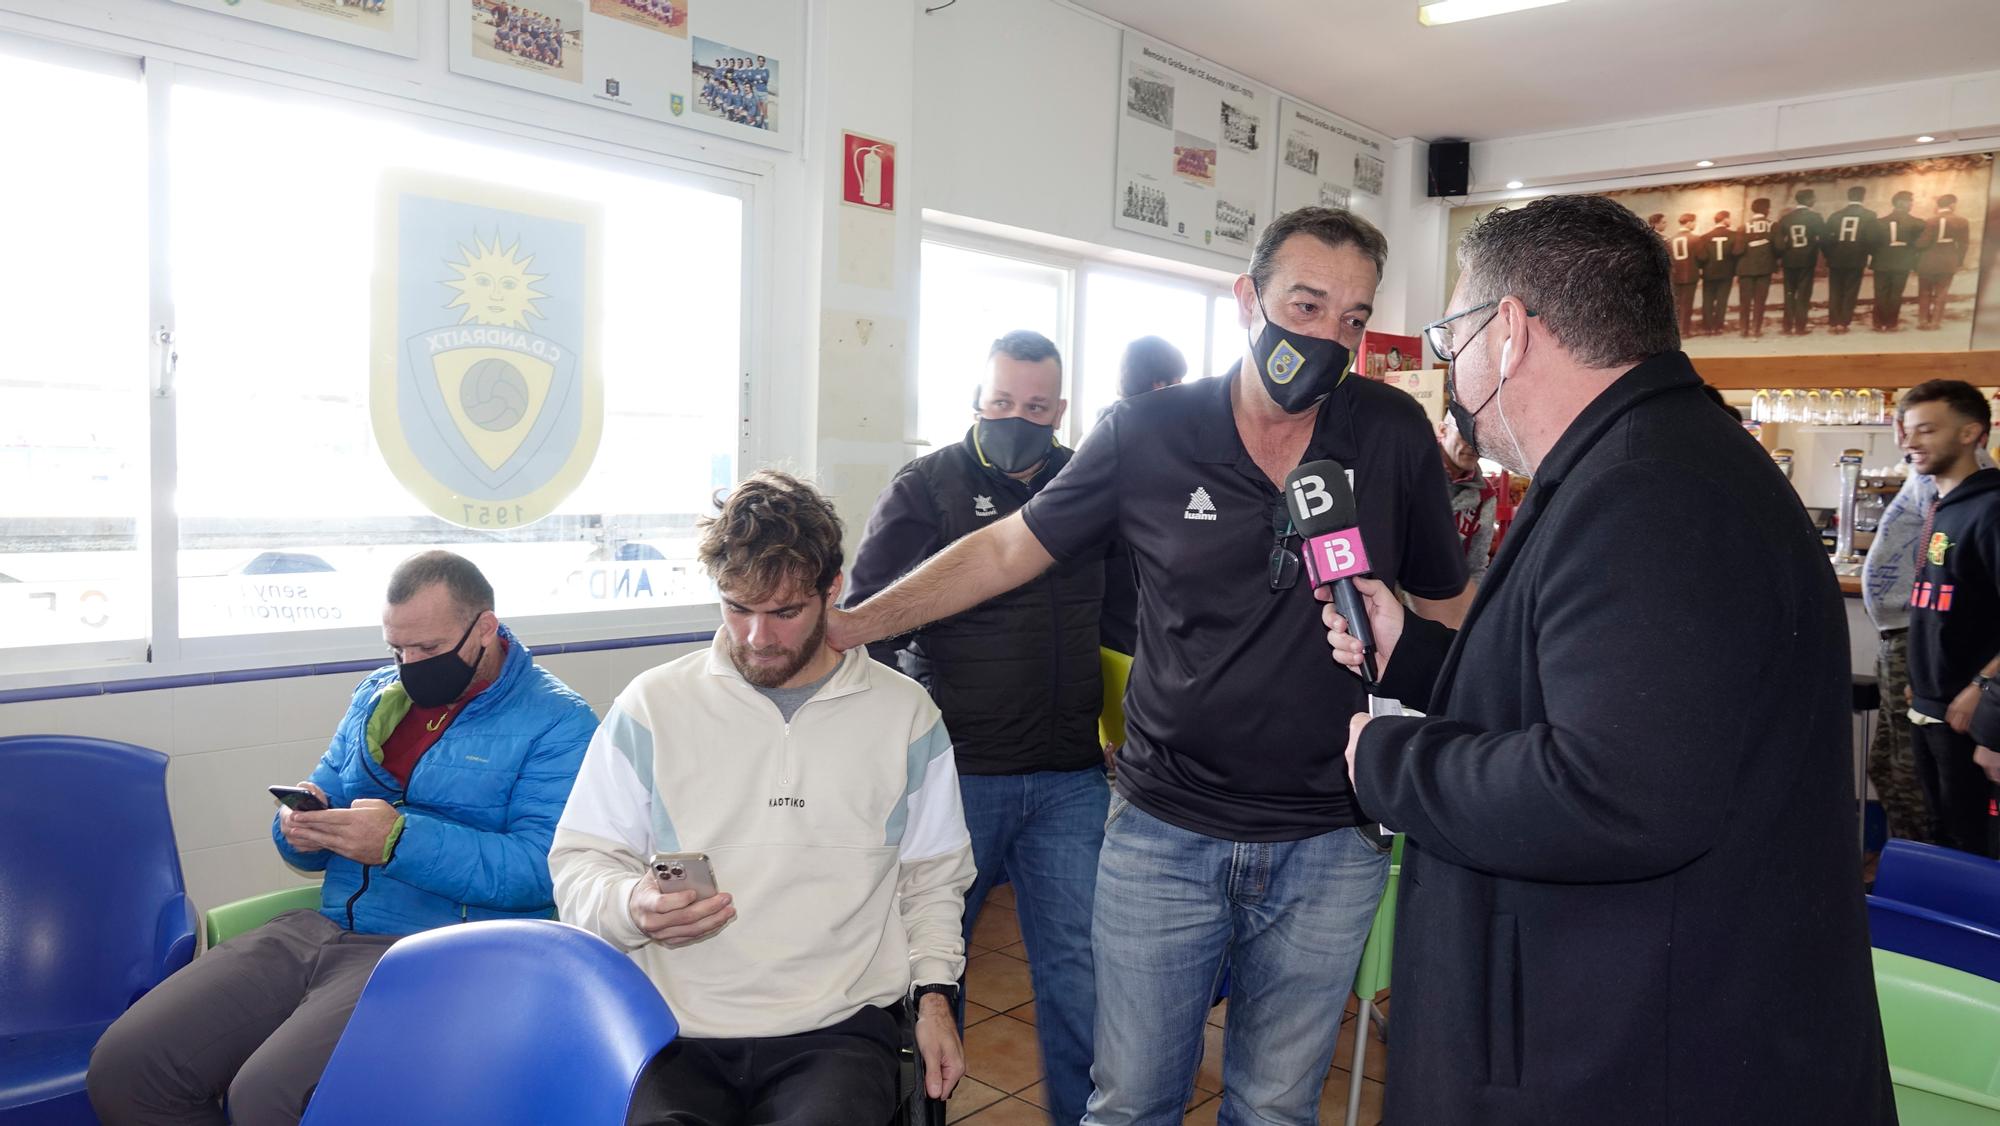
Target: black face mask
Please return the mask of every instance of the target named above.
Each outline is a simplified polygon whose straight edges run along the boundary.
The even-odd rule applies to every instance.
[[[1054,425],[1037,424],[1020,416],[1000,419],[980,419],[976,422],[973,436],[975,447],[984,464],[1009,474],[1025,472],[1046,461],[1055,447]]]
[[[458,652],[479,622],[476,616],[457,643],[449,651],[415,662],[398,662],[399,675],[405,690],[415,705],[428,708],[441,707],[459,699],[471,683],[484,652],[484,645],[471,663],[459,658]]]
[[[1351,351],[1337,341],[1291,333],[1274,323],[1264,311],[1259,293],[1258,304],[1265,321],[1264,330],[1251,341],[1252,356],[1267,393],[1282,409],[1291,414],[1303,413],[1323,401],[1347,376],[1352,360]]]
[[[1476,429],[1476,414],[1492,401],[1499,391],[1499,386],[1477,408],[1467,409],[1456,394],[1455,381],[1455,359],[1447,366],[1446,383],[1447,409],[1461,437],[1476,455],[1480,452]]]

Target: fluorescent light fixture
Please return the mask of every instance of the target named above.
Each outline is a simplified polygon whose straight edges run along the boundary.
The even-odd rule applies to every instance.
[[[1917,143],[1924,144],[1932,143],[1937,139],[1931,135],[1923,135],[1915,138]]]
[[[1517,190],[1525,187],[1524,182],[1517,180],[1507,181],[1506,188],[1510,190]]]
[[[1708,168],[1713,167],[1715,162],[1712,160],[1704,159],[1696,162],[1696,167],[1705,169]]]
[[[1436,26],[1505,14],[1562,3],[1567,0],[1430,0],[1419,5],[1419,22],[1428,26]]]

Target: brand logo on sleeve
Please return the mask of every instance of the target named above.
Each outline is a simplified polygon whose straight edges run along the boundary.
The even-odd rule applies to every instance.
[[[993,517],[997,511],[990,496],[982,495],[977,495],[973,498],[974,504],[974,515],[980,517]]]

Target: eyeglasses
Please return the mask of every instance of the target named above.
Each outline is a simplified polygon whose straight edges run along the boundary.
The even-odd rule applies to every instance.
[[[1454,322],[1488,309],[1496,310],[1465,336],[1466,344],[1497,315],[1497,301],[1489,301],[1472,308],[1445,317],[1426,325],[1422,330],[1434,352],[1441,361],[1449,362],[1454,358],[1457,347],[1462,346],[1454,340],[1456,329]]]
[[[1301,563],[1299,555],[1288,547],[1289,540],[1296,534],[1287,508],[1281,495],[1273,512],[1272,522],[1274,541],[1269,561],[1270,591],[1277,592],[1291,589],[1297,584]]]
[[[1438,359],[1448,363],[1454,359],[1457,350],[1465,346],[1498,315],[1499,300],[1492,300],[1440,319],[1423,327],[1422,331]],[[1453,323],[1488,309],[1495,310],[1461,339],[1457,339],[1457,328]],[[1524,310],[1526,315],[1532,317],[1537,315],[1535,310]]]

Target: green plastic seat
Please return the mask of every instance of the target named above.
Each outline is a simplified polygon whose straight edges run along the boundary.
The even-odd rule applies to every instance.
[[[278,915],[291,910],[319,908],[321,901],[321,885],[314,883],[267,893],[215,907],[207,912],[205,926],[207,948],[212,949],[231,938],[262,925]]]
[[[1363,1069],[1376,998],[1390,986],[1398,895],[1405,837],[1398,833],[1392,840],[1390,871],[1358,965],[1354,991],[1360,1002],[1355,1029],[1355,1043],[1350,1074],[1350,1086],[1346,1122],[1358,1122],[1359,1104],[1363,1087]]]
[[[1873,953],[1879,1004],[1899,1118],[1903,1126],[2000,1126],[2000,1020],[2000,982],[1878,948]]]

